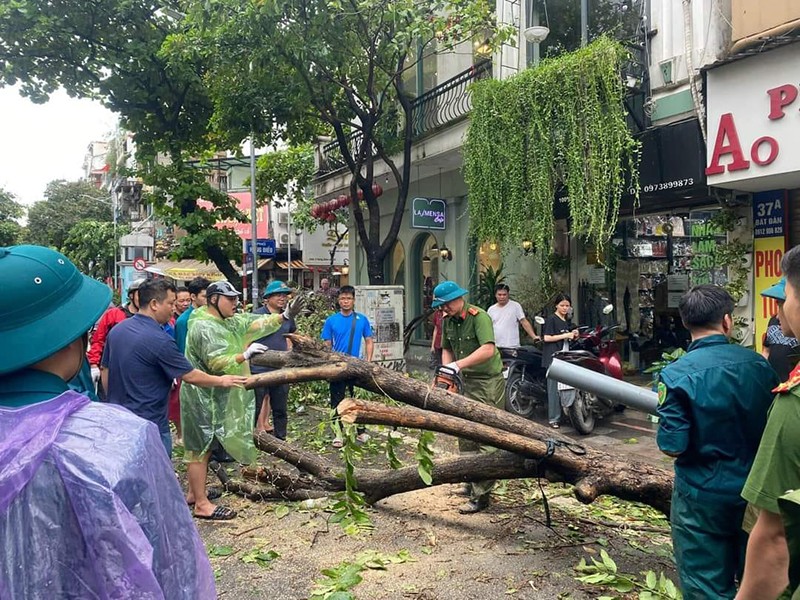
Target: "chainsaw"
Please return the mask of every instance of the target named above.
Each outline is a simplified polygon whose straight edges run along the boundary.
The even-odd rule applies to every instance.
[[[463,382],[458,372],[453,368],[445,366],[438,366],[435,370],[432,387],[445,390],[457,394],[463,394]]]

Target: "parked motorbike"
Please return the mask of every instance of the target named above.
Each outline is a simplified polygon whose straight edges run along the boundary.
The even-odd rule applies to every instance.
[[[506,379],[506,410],[525,418],[532,418],[538,407],[547,405],[547,393],[546,370],[542,366],[542,352],[537,346],[521,346],[516,348],[499,348],[504,368],[503,374]]]
[[[609,376],[622,380],[622,362],[618,346],[614,338],[617,326],[606,326],[598,325],[594,330],[581,332],[577,340],[570,344],[570,349],[556,353],[554,357]],[[574,428],[583,435],[590,434],[595,427],[596,419],[605,417],[616,409],[615,404],[609,400],[583,390],[577,389],[566,384],[558,383],[558,390],[562,408],[569,417]],[[609,305],[603,311],[604,315],[613,312],[613,306]]]

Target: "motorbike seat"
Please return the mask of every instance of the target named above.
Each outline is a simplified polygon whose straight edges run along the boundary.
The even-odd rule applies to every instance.
[[[554,354],[554,358],[557,358],[569,362],[573,362],[581,360],[588,358],[596,359],[598,357],[593,353],[586,350],[570,350],[568,351],[560,351]]]

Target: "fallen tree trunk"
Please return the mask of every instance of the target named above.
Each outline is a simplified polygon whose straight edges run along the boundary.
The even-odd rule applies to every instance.
[[[490,454],[470,455],[437,459],[433,461],[431,485],[435,485],[494,479],[510,479],[542,476],[551,482],[570,481],[564,474],[578,467],[569,464],[570,459],[580,463],[580,457],[566,451],[559,451],[540,462],[548,453],[548,444],[529,439],[525,452],[534,459],[515,453],[501,450]],[[265,432],[261,432],[255,439],[256,446],[266,453],[277,457],[315,476],[325,488],[336,491],[344,490],[344,481],[340,467],[317,455],[297,448]],[[355,468],[356,487],[370,504],[396,494],[429,487],[420,477],[416,465],[393,470],[362,468]],[[668,515],[672,480],[670,476],[662,479],[651,478],[647,484],[630,490],[622,489],[615,495],[621,498],[646,503]],[[622,461],[617,461],[612,465],[608,465],[608,469],[623,469],[629,466]],[[585,503],[594,491],[588,488],[580,498]],[[417,409],[395,408],[392,410],[403,412]],[[352,418],[355,412],[351,411],[347,418]],[[346,400],[339,406],[346,405],[351,401]],[[378,418],[373,418],[371,422],[376,423]],[[481,441],[478,435],[472,438]]]
[[[465,428],[485,426],[532,440],[538,440],[541,445],[529,448],[529,455],[541,458],[545,455],[540,449],[555,445],[555,452],[548,460],[547,478],[574,483],[576,496],[581,502],[590,503],[600,495],[607,494],[648,504],[668,514],[673,477],[670,471],[625,457],[624,459],[587,447],[580,457],[565,449],[576,442],[534,422],[456,394],[432,387],[407,375],[353,357],[332,353],[315,341],[303,336],[289,335],[294,345],[290,352],[269,351],[254,357],[256,364],[281,368],[248,382],[245,387],[249,388],[285,382],[284,372],[292,373],[293,381],[317,379],[313,369],[333,363],[344,363],[346,367],[336,372],[336,379],[352,379],[357,386],[424,410],[454,416],[472,423]],[[494,433],[493,443],[498,447],[516,452],[520,449],[517,438],[505,438]]]

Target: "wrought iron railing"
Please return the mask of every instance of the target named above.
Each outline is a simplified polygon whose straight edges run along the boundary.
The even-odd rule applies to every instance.
[[[418,138],[466,117],[471,109],[471,99],[467,91],[468,85],[474,81],[491,77],[492,69],[491,61],[487,60],[473,66],[416,98],[412,102],[411,118],[414,138]],[[343,168],[346,164],[343,158],[337,140],[325,144],[322,148],[318,175],[323,175]],[[348,146],[354,156],[360,149],[363,137],[362,132],[354,132],[348,136]]]

